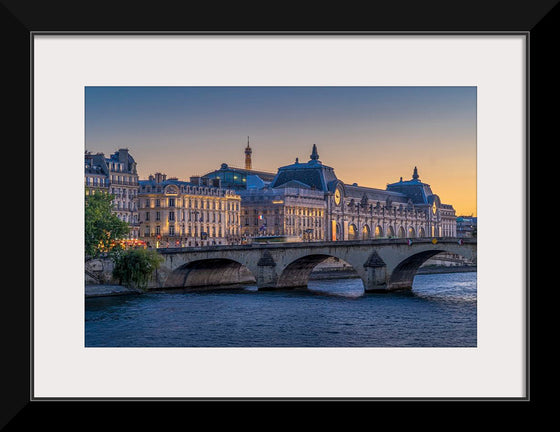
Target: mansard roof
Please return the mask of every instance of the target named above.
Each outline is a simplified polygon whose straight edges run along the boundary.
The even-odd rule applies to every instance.
[[[185,181],[176,179],[177,178],[172,178],[157,182],[155,179],[151,180],[139,180],[138,184],[142,187],[143,186],[160,186],[163,188],[162,189],[169,185],[184,186],[195,186],[195,184],[190,182]]]
[[[128,148],[121,148],[116,151],[107,158],[107,162],[116,162],[125,164],[125,170],[128,172],[136,173],[136,162],[132,156],[129,152]]]
[[[389,196],[393,203],[408,203],[409,197],[402,193],[373,188],[365,187],[354,184],[344,184],[345,196],[352,198],[358,201],[362,199],[365,195],[370,202],[385,202]]]
[[[275,187],[276,189],[281,188],[301,188],[308,189],[312,188],[309,185],[297,180],[291,180],[287,182]]]
[[[431,204],[433,194],[430,185],[422,182],[419,179],[419,178],[416,166],[411,180],[403,181],[401,176],[400,181],[387,185],[387,190],[404,194],[410,198],[414,204]]]
[[[85,157],[85,173],[89,174],[108,175],[108,171],[104,158],[103,154],[98,154],[94,155],[86,152]]]
[[[337,179],[333,168],[322,164],[318,157],[317,148],[315,144],[310,159],[307,163],[300,163],[297,158],[294,164],[284,166],[279,168],[277,173],[270,186],[274,188],[279,187],[291,181],[297,181],[309,186],[310,188],[325,191],[329,191],[329,184],[336,181]]]

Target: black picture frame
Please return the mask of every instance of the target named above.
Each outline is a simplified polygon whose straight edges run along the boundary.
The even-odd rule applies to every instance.
[[[441,34],[490,34],[525,33],[529,39],[527,111],[527,136],[526,187],[527,207],[526,211],[527,233],[526,237],[527,335],[527,395],[517,407],[534,406],[536,389],[531,366],[534,362],[531,353],[530,336],[533,332],[534,303],[530,295],[530,165],[536,158],[530,150],[530,142],[538,142],[538,137],[555,136],[552,132],[555,125],[554,113],[544,102],[555,97],[559,90],[553,84],[557,78],[549,60],[557,46],[559,15],[558,0],[537,2],[521,1],[470,2],[458,8],[449,8],[449,2],[387,2],[375,5],[376,13],[371,15],[355,10],[336,11],[331,17],[290,9],[275,10],[273,22],[236,4],[222,9],[221,16],[228,17],[227,24],[216,24],[215,16],[201,6],[190,6],[184,11],[175,4],[158,3],[156,8],[144,9],[125,3],[98,2],[79,8],[71,1],[33,2],[26,0],[0,0],[0,30],[5,48],[2,75],[4,83],[9,83],[9,90],[5,103],[9,108],[3,127],[5,135],[14,137],[12,143],[6,146],[8,161],[29,160],[30,175],[29,200],[29,241],[11,239],[9,253],[21,265],[17,284],[9,283],[4,293],[4,311],[1,315],[3,334],[3,351],[2,368],[5,381],[1,388],[0,426],[10,430],[19,430],[32,425],[32,419],[41,416],[43,426],[56,425],[64,411],[58,401],[36,402],[31,398],[32,312],[33,261],[41,257],[33,257],[33,192],[32,123],[31,49],[33,33],[50,32],[59,34],[110,32],[133,35],[148,32],[201,32],[230,34],[295,34],[372,33]],[[104,410],[107,405],[81,403],[79,408]],[[88,423],[92,425],[101,421],[89,418]],[[11,164],[20,179],[21,170]]]

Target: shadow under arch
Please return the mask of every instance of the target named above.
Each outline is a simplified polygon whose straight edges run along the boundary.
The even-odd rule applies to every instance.
[[[234,260],[228,259],[203,259],[190,262],[179,267],[170,274],[165,282],[164,288],[191,288],[229,286],[244,284],[252,284],[256,283],[255,275],[243,264]]]
[[[448,251],[441,249],[434,249],[436,250],[423,251],[410,256],[398,264],[393,270],[389,278],[387,288],[391,291],[397,290],[412,289],[414,278],[417,273],[419,268],[431,258],[440,254],[448,253]]]
[[[286,266],[278,278],[276,288],[307,288],[310,279],[316,281],[322,278],[329,278],[333,279],[337,277],[352,278],[362,278],[352,265],[346,261],[333,255],[321,254],[313,254],[298,258]],[[340,263],[339,267],[335,265],[330,269],[330,275],[323,274],[321,277],[321,272],[312,272],[319,264],[328,262],[328,261]],[[329,268],[322,267],[326,274],[329,272]]]

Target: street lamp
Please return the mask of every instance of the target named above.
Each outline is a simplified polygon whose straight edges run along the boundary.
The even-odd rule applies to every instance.
[[[265,236],[266,235],[267,225],[267,218],[263,217],[262,213],[260,216],[259,214],[259,219],[264,221],[264,223],[259,229],[260,231],[264,231]]]

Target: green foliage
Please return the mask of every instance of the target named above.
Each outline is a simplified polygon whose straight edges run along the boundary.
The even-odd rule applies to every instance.
[[[111,254],[114,262],[113,276],[122,284],[129,287],[139,288],[145,290],[148,282],[152,274],[160,265],[164,258],[154,250],[138,248],[116,251]]]
[[[99,192],[85,197],[85,255],[90,258],[97,257],[102,252],[108,252],[119,246],[117,240],[125,238],[130,229],[128,224],[120,219],[111,212],[113,206],[112,202],[115,196],[105,193]]]

